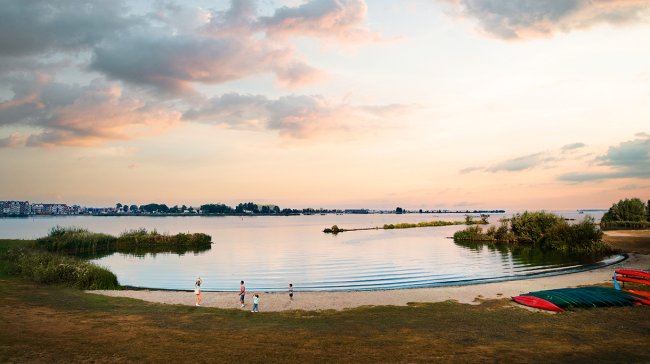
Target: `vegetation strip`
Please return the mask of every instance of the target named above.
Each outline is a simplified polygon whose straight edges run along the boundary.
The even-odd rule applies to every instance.
[[[435,221],[415,223],[384,224],[383,227],[358,228],[348,229],[341,229],[335,224],[331,228],[327,228],[322,231],[325,233],[337,234],[339,233],[352,231],[373,230],[384,229],[384,230],[429,227],[434,227],[456,225],[488,224],[487,216],[482,216],[480,220],[473,220],[472,216],[467,216],[465,221]]]

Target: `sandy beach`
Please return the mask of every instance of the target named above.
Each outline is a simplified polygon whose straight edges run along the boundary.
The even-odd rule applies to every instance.
[[[646,270],[650,269],[650,254],[629,253],[629,258],[619,263],[602,268],[576,273],[520,280],[471,285],[410,289],[367,291],[329,292],[301,292],[297,286],[293,301],[289,300],[288,294],[284,292],[247,292],[245,310],[250,310],[252,305],[252,295],[256,293],[260,294],[260,311],[313,310],[341,310],[370,305],[392,305],[403,306],[409,303],[426,302],[440,302],[450,300],[465,304],[477,304],[484,300],[507,298],[532,291],[600,284],[611,284],[614,269],[633,269]],[[195,297],[193,292],[183,291],[139,290],[120,290],[118,291],[87,291],[91,293],[117,297],[126,297],[167,304],[195,305]],[[240,309],[237,292],[202,292],[203,307],[212,307]],[[624,236],[627,232],[608,232],[609,236]]]

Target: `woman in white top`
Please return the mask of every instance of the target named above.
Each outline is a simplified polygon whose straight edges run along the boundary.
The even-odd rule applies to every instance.
[[[202,281],[201,277],[197,277],[196,281],[195,282],[195,288],[194,292],[196,296],[196,306],[200,306],[201,304],[201,290],[200,288]]]

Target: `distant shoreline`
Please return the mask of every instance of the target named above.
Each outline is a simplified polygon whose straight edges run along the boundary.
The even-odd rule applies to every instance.
[[[190,216],[207,217],[225,217],[229,216],[242,217],[271,216],[276,216],[280,217],[287,216],[297,216],[328,215],[409,215],[432,214],[504,214],[508,212],[504,210],[473,210],[471,211],[431,211],[398,213],[389,211],[384,211],[361,213],[347,213],[343,212],[337,213],[330,212],[316,213],[257,213],[253,214],[243,213],[223,214],[201,213],[144,213],[117,213],[95,214],[46,214],[16,215],[0,215],[0,218],[7,218],[60,217],[74,217],[78,216],[99,217],[167,217],[171,216],[176,217],[181,216],[186,217]]]

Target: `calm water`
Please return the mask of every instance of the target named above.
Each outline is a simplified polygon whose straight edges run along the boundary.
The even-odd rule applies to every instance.
[[[472,283],[521,278],[533,275],[557,274],[570,270],[581,270],[618,261],[621,256],[580,258],[552,255],[530,250],[496,249],[480,245],[459,246],[447,238],[464,226],[346,232],[336,236],[322,233],[323,228],[336,224],[342,228],[381,226],[385,223],[415,222],[437,220],[464,220],[463,214],[426,214],[388,215],[324,215],[273,217],[87,217],[80,216],[15,219],[0,219],[0,238],[34,238],[46,235],[49,229],[56,225],[85,227],[92,231],[117,235],[123,231],[142,227],[172,234],[180,232],[202,232],[213,236],[212,250],[198,254],[159,254],[140,257],[118,254],[94,260],[99,264],[107,267],[117,275],[122,285],[170,289],[191,289],[196,275],[203,277],[205,290],[233,291],[239,289],[239,280],[246,280],[248,290],[276,291],[285,289],[292,282],[297,290],[352,290],[389,289]],[[580,218],[585,215],[570,212],[561,212],[565,217]],[[495,222],[504,215],[491,215],[490,221]],[[599,220],[602,213],[592,215]]]

